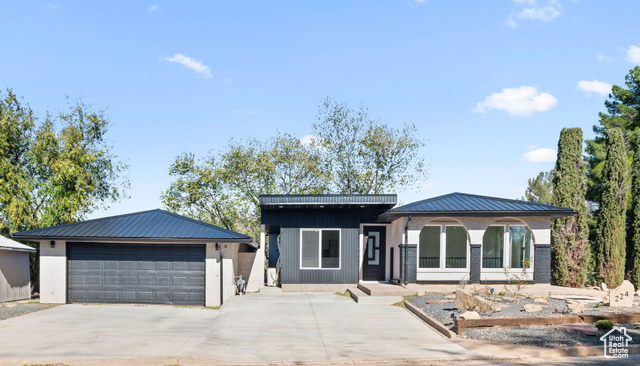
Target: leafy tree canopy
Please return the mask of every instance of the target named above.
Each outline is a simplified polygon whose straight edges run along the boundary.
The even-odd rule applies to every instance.
[[[89,106],[79,101],[69,104],[68,110],[54,114],[47,113],[44,120],[39,120],[29,106],[21,102],[10,89],[4,94],[0,92],[0,229],[5,234],[11,232],[78,221],[97,208],[106,208],[109,203],[123,198],[128,182],[123,174],[128,167],[117,160],[105,138],[109,124],[102,111],[96,112]]]
[[[599,124],[593,127],[596,137],[592,140],[587,140],[586,152],[589,154],[589,186],[588,199],[595,201],[600,201],[602,172],[607,151],[606,139],[608,130],[614,128],[618,128],[624,131],[631,132],[640,129],[640,66],[635,66],[625,77],[625,87],[614,85],[607,101],[604,103],[608,113],[599,113]],[[628,150],[626,160],[629,168],[633,159],[633,152]],[[625,179],[629,180],[630,176]]]
[[[528,185],[526,190],[524,199],[528,201],[537,202],[548,204],[552,203],[553,186],[552,184],[553,174],[553,170],[549,172],[541,172],[534,178],[528,179]]]
[[[416,136],[416,126],[409,125],[396,129],[369,117],[365,108],[361,107],[355,111],[340,103],[336,103],[328,98],[321,102],[318,120],[314,123],[311,143],[302,143],[298,137],[283,132],[264,140],[251,139],[242,141],[232,140],[224,150],[212,153],[209,157],[199,160],[192,154],[186,153],[176,158],[169,171],[175,179],[161,197],[163,204],[170,210],[233,230],[249,234],[255,239],[259,237],[259,194],[381,193],[406,188],[425,176],[424,162],[418,151],[424,145]]]

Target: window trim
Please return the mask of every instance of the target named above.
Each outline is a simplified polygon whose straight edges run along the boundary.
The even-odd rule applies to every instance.
[[[509,272],[521,272],[524,268],[513,268],[508,265],[511,257],[510,238],[510,226],[522,226],[526,227],[530,234],[530,250],[529,267],[527,267],[527,272],[532,273],[534,266],[534,261],[535,243],[532,230],[524,223],[517,223],[497,223],[489,225],[489,227],[504,227],[503,248],[503,266],[500,268],[486,268],[483,266],[484,252],[484,241],[483,239],[481,250],[481,270],[485,272],[504,272],[504,268],[507,268]]]
[[[418,243],[417,254],[417,272],[442,272],[440,271],[448,272],[468,272],[470,269],[470,242],[469,233],[465,226],[459,223],[452,223],[448,222],[446,223],[429,223],[423,226],[420,230],[418,236],[424,227],[440,227],[440,238],[439,267],[427,268],[423,268],[419,266],[420,260],[420,243]],[[465,230],[466,238],[466,266],[461,268],[446,268],[446,228],[451,226],[454,227],[460,227]]]
[[[341,270],[342,256],[342,234],[341,229],[337,228],[300,228],[299,251],[299,270]],[[338,231],[338,268],[322,268],[322,231]],[[304,231],[315,231],[319,232],[319,243],[318,248],[319,260],[318,267],[303,267],[302,262],[302,246],[303,244],[302,239],[303,237],[302,232]]]

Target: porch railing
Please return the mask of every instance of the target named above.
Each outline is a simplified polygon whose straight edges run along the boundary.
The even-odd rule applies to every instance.
[[[503,266],[503,258],[501,257],[484,257],[483,260],[483,268],[502,268]]]

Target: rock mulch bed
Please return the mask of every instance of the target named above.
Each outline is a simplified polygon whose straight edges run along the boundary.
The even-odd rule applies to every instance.
[[[471,339],[503,343],[545,347],[553,348],[564,347],[597,346],[602,346],[600,339],[607,331],[599,330],[597,336],[592,336],[581,334],[569,333],[559,330],[557,326],[534,326],[532,327],[496,328],[485,328],[465,329],[461,337]],[[638,324],[620,324],[617,326],[624,326],[627,330],[627,334],[633,338],[628,344],[640,344],[640,331]]]
[[[465,338],[505,343],[546,347],[562,347],[599,346],[603,343],[598,339],[608,331],[598,330],[598,336],[564,332],[555,325],[541,326],[504,327],[486,328],[465,328],[459,336]],[[501,311],[493,313],[478,313],[483,318],[508,318],[557,317],[577,315],[597,315],[627,313],[640,313],[640,306],[636,300],[632,308],[612,308],[595,303],[583,303],[585,310],[581,313],[572,313],[568,307],[566,300],[552,299],[542,296],[533,298],[487,295],[485,297],[501,307]],[[446,294],[437,294],[433,293],[408,299],[410,302],[432,317],[451,329],[454,325],[454,319],[465,312],[455,308],[455,298],[445,298]],[[627,327],[627,334],[634,338],[630,344],[640,344],[640,324],[615,324]],[[526,304],[541,305],[542,311],[528,312],[523,310]],[[452,297],[449,293],[447,297]]]
[[[480,313],[482,318],[541,317],[577,315],[570,312],[564,300],[551,299],[547,299],[547,303],[540,303],[531,298],[519,299],[507,296],[503,297],[497,296],[487,296],[488,299],[492,300],[502,308],[501,311],[493,313]],[[456,317],[465,312],[464,311],[455,309],[455,299],[451,299],[450,302],[439,302],[427,304],[427,301],[434,300],[443,300],[446,294],[424,294],[426,295],[408,299],[415,305],[445,325],[450,327],[454,326],[452,314]],[[585,312],[579,315],[583,315],[587,314],[592,315],[620,313],[640,313],[640,306],[635,305],[631,308],[611,308],[603,306],[597,308],[596,303],[585,303]],[[533,304],[542,306],[542,310],[535,312],[524,312],[523,308],[525,304]]]
[[[0,320],[3,320],[46,309],[57,306],[58,305],[46,304],[41,304],[38,302],[11,302],[7,303],[0,303]]]

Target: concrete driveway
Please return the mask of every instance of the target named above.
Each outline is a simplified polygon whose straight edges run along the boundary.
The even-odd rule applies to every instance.
[[[190,359],[217,361],[223,363],[387,361],[392,360],[425,360],[478,357],[478,355],[444,338],[403,309],[389,305],[357,304],[348,298],[331,294],[249,294],[229,301],[219,310],[165,306],[101,305],[65,305],[0,322],[0,359],[18,363],[38,361],[59,361],[89,359],[137,359],[142,363],[167,364],[171,361],[157,363],[158,359],[179,358],[181,364]]]

